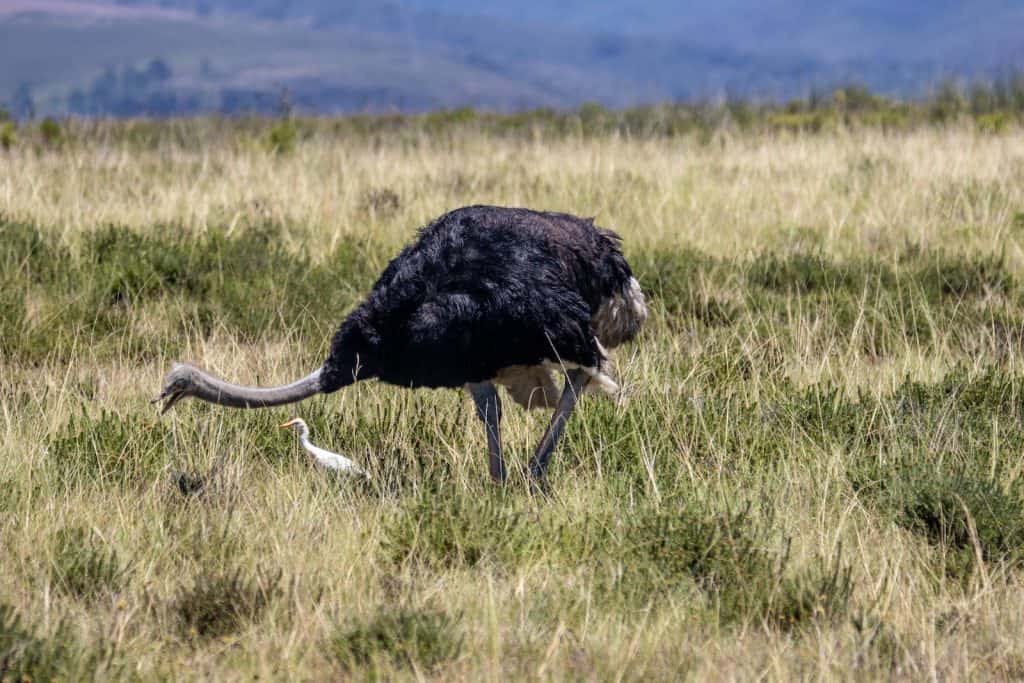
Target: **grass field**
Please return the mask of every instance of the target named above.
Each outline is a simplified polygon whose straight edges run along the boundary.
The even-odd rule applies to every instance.
[[[900,132],[845,130],[819,135],[729,134],[657,139],[511,139],[480,134],[349,138],[321,126],[286,154],[269,153],[262,133],[214,134],[214,122],[171,122],[155,144],[134,145],[99,128],[47,147],[20,144],[0,157],[0,677],[272,679],[390,678],[498,679],[1017,678],[1024,676],[1024,251],[1024,136],[1018,128],[991,136],[960,125]],[[274,384],[305,374],[323,359],[331,332],[415,229],[446,210],[469,203],[519,205],[588,214],[620,233],[653,312],[641,339],[616,355],[628,402],[584,399],[552,464],[550,497],[533,496],[518,475],[503,491],[487,480],[485,436],[465,395],[364,384],[287,409],[236,412],[187,401],[162,419],[149,404],[172,360],[192,360],[235,382]],[[280,422],[296,414],[310,422],[315,442],[349,455],[372,471],[364,485],[314,470]],[[514,472],[524,463],[549,417],[508,406],[503,433]],[[206,483],[198,492],[183,485],[196,476]]]

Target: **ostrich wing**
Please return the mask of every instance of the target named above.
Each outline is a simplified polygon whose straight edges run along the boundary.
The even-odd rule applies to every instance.
[[[532,366],[562,360],[584,366],[597,366],[600,358],[590,327],[589,309],[581,297],[563,287],[551,286],[541,293],[528,286],[510,286],[498,291],[482,291],[480,285],[455,281],[446,285],[444,290],[431,292],[403,310],[401,315],[381,315],[376,326],[383,340],[378,358],[377,376],[384,381],[403,386],[458,387],[466,383],[493,380],[503,369],[515,366]]]

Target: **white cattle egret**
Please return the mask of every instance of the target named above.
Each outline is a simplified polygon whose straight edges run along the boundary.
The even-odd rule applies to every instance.
[[[353,461],[345,457],[313,445],[309,440],[309,429],[306,423],[301,418],[295,418],[278,426],[282,428],[289,428],[295,430],[299,433],[299,439],[303,448],[310,453],[319,465],[329,470],[350,472],[366,476],[362,469],[357,466]]]

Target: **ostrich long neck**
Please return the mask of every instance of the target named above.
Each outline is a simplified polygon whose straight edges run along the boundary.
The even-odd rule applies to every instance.
[[[309,375],[293,383],[277,387],[265,388],[249,387],[232,384],[199,370],[196,371],[195,382],[196,388],[195,397],[205,401],[225,406],[239,408],[261,408],[297,402],[321,392],[320,376],[323,369],[318,369]]]

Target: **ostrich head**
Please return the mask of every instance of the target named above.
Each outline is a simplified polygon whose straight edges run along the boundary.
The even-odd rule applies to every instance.
[[[193,366],[187,364],[175,363],[165,378],[162,391],[151,403],[156,404],[162,401],[161,414],[165,413],[169,410],[181,399],[188,396],[197,396],[200,392],[199,382],[196,377],[202,372]]]

